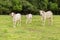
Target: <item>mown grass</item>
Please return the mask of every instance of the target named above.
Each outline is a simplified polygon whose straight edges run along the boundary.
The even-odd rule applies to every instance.
[[[11,17],[7,15],[0,15],[0,40],[60,40],[60,16],[58,15],[54,15],[54,21],[53,19],[54,23],[54,24],[50,26],[50,24],[49,26],[47,22],[45,26],[42,26],[41,23],[41,19],[39,15],[34,15],[32,20],[33,20],[31,24],[25,24],[26,19],[24,15],[22,17],[22,25],[20,27],[19,23],[16,28],[13,28],[12,25],[12,17]]]

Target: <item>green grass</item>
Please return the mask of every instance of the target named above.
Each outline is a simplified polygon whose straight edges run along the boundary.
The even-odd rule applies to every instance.
[[[32,20],[33,20],[31,24],[26,25],[25,22],[26,20],[25,16],[22,16],[22,25],[20,27],[19,23],[16,28],[13,28],[12,25],[12,18],[10,16],[6,15],[0,15],[0,40],[60,40],[60,16],[56,15],[54,15],[54,24],[50,26],[49,26],[47,22],[46,25],[43,27],[41,24],[41,19],[39,15],[34,15]]]

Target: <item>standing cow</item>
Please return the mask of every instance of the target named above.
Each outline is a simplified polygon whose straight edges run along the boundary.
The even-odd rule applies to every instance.
[[[15,29],[17,22],[21,24],[20,21],[21,23],[21,14],[20,13],[14,14],[16,13],[12,12],[11,15],[13,18],[13,26]]]
[[[46,19],[50,19],[48,21],[50,22],[48,23],[52,25],[53,23],[53,13],[50,11],[44,12],[46,11],[41,10],[38,12],[40,12],[42,23],[43,21],[42,25],[45,25]]]
[[[31,13],[26,15],[27,21],[26,19],[26,24],[29,23],[33,22],[32,21],[32,14]]]

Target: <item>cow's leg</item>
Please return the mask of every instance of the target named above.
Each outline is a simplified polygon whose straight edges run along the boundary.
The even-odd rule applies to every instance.
[[[45,24],[46,18],[43,17],[41,18],[42,22],[43,27]]]
[[[29,21],[30,24],[32,22],[32,18],[30,18]]]
[[[21,27],[21,19],[17,21],[18,23],[16,24],[20,24]]]
[[[51,21],[50,19],[51,22],[51,25],[53,25],[53,17],[51,17]]]
[[[49,25],[52,25],[53,24],[53,20],[50,16],[49,21]]]
[[[19,23],[21,27],[21,19],[19,20],[20,22]]]
[[[45,26],[45,23],[46,19],[44,17],[43,19],[43,26]]]
[[[13,21],[13,26],[15,29],[16,25],[16,21]]]
[[[28,23],[28,19],[26,19],[26,25]]]

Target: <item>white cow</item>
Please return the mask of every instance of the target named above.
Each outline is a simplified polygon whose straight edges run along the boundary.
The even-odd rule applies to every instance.
[[[16,13],[12,12],[11,15],[13,18],[13,26],[15,29],[17,22],[21,24],[20,21],[21,23],[21,14],[20,13],[14,14]]]
[[[33,22],[32,21],[32,14],[31,13],[26,15],[27,21],[26,19],[26,24],[29,23]]]
[[[53,13],[50,11],[44,12],[46,11],[41,10],[38,12],[40,12],[42,23],[43,21],[42,25],[45,25],[46,19],[50,19],[48,21],[50,22],[48,23],[52,25],[53,23]]]

